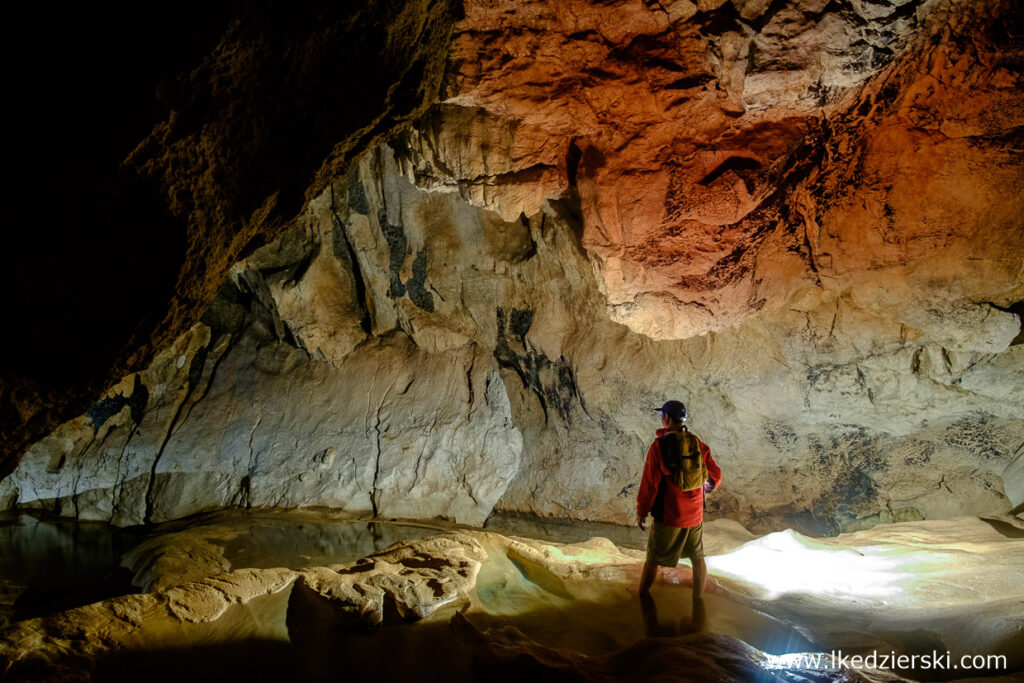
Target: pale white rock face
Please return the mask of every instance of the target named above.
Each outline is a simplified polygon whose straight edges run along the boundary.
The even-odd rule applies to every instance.
[[[324,506],[360,513],[412,518],[443,516],[465,523],[481,524],[518,468],[521,438],[511,423],[508,400],[487,358],[478,363],[472,346],[429,358],[401,336],[370,342],[337,367],[279,343],[258,348],[260,341],[245,334],[214,363],[217,371],[210,383],[191,390],[203,394],[189,406],[190,396],[168,436],[168,424],[147,419],[160,413],[160,398],[140,425],[107,422],[95,442],[87,417],[71,423],[32,448],[10,481],[22,507],[61,499],[78,517],[127,524],[173,519],[221,506],[289,507]],[[471,397],[468,381],[496,387]],[[51,463],[67,458],[59,469]]]
[[[154,361],[149,369],[120,383],[101,404],[120,408],[109,417],[100,409],[69,423],[33,447],[4,486],[4,506],[43,506],[85,519],[105,519],[121,525],[163,521],[222,506],[269,507],[323,506],[385,517],[424,518],[443,517],[462,523],[481,524],[519,470],[522,442],[493,354],[470,338],[479,334],[469,311],[448,303],[449,313],[466,332],[453,331],[446,322],[442,291],[456,303],[462,299],[459,277],[424,288],[423,258],[388,263],[393,243],[405,242],[411,252],[425,255],[423,231],[431,214],[454,202],[469,219],[467,249],[506,248],[499,238],[482,237],[479,211],[451,199],[422,194],[391,174],[387,183],[371,183],[347,196],[341,210],[325,195],[286,236],[237,267],[207,319],[213,326],[200,324]],[[432,318],[393,290],[414,291],[418,305],[442,309]],[[374,179],[373,165],[383,163],[383,155],[367,157],[360,171]],[[474,295],[484,302],[493,292],[485,286]],[[357,286],[352,257],[362,273]],[[472,268],[486,263],[467,258]]]
[[[1006,494],[1009,499],[1011,504],[1016,510],[1020,510],[1022,505],[1024,505],[1024,444],[1014,455],[1012,460],[1002,474],[1002,479]]]
[[[222,367],[224,384],[212,386],[201,418],[184,422],[169,445],[157,469],[154,520],[170,519],[213,506],[232,505],[287,507],[318,505],[396,517],[429,517],[443,515],[462,522],[481,523],[517,468],[520,443],[511,424],[507,404],[470,401],[467,373],[473,373],[474,349],[467,348],[430,358],[400,337],[365,344],[337,369],[325,363],[309,363],[306,355],[294,349],[254,350],[246,339]],[[490,460],[486,475],[467,480],[462,474],[487,447]],[[225,471],[233,474],[212,501],[205,480],[216,479]],[[470,379],[482,384],[488,380],[484,363]]]

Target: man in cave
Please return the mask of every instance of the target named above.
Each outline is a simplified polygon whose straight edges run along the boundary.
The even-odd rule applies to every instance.
[[[702,530],[704,495],[717,488],[721,481],[721,472],[711,455],[710,448],[686,428],[687,410],[681,401],[669,400],[659,409],[662,425],[648,451],[642,479],[637,498],[637,524],[644,531],[647,515],[652,514],[654,521],[648,539],[646,560],[641,575],[639,590],[640,598],[645,604],[651,602],[650,591],[659,566],[675,567],[684,553],[692,562],[693,584],[693,613],[695,621],[703,621],[704,608],[703,597],[707,571],[703,557]]]

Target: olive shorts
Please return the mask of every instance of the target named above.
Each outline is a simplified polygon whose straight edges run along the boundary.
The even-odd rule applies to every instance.
[[[647,561],[652,564],[668,567],[676,567],[682,554],[694,561],[703,557],[702,533],[702,523],[696,526],[687,528],[680,528],[662,525],[654,519],[649,534],[647,548]]]

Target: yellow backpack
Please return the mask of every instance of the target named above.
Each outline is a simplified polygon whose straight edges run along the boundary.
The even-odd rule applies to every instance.
[[[681,489],[685,491],[701,488],[707,479],[707,470],[698,439],[684,427],[681,432],[669,432],[659,438],[659,447],[665,464],[670,473],[671,480]]]

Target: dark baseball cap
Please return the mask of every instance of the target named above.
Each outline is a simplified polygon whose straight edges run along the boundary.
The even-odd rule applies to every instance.
[[[686,407],[682,402],[674,400],[668,400],[661,408],[655,409],[658,412],[669,415],[672,418],[681,422],[686,419],[687,415]]]

